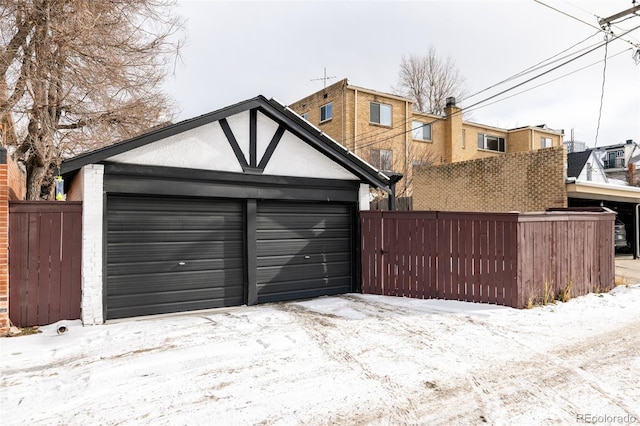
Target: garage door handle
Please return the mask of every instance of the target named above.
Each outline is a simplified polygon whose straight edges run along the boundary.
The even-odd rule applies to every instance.
[[[183,266],[187,264],[183,261],[182,261],[178,262],[179,267],[180,266]]]
[[[310,259],[310,256],[306,255],[303,257],[306,259]]]

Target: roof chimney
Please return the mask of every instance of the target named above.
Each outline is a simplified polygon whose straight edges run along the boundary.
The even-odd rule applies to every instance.
[[[446,100],[446,107],[455,107],[456,105],[456,98],[454,97],[447,97]]]

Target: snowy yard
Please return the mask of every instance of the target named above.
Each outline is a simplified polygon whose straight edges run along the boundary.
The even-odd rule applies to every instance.
[[[405,299],[380,296],[351,295],[187,315],[122,322],[84,328],[72,321],[66,334],[57,335],[55,325],[42,328],[42,334],[0,339],[1,361],[0,400],[3,425],[176,424],[549,424],[607,420],[611,423],[640,422],[640,285],[618,287],[609,294],[584,296],[565,303],[525,310],[461,302]]]

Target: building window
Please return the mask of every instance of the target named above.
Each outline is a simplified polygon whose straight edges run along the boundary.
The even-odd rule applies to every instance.
[[[466,129],[462,129],[461,132],[461,146],[463,149],[466,148]]]
[[[329,103],[322,106],[321,106],[320,110],[321,122],[328,120],[332,118],[332,103]]]
[[[388,126],[391,126],[392,122],[391,115],[392,110],[391,105],[372,102],[370,104],[370,122]]]
[[[605,168],[609,169],[616,168],[625,168],[624,150],[620,150],[618,151],[608,151],[605,158],[604,163]]]
[[[306,120],[308,121],[308,113],[305,113],[301,114],[301,117]]]
[[[552,147],[552,139],[550,138],[545,137],[541,137],[541,148],[547,148]]]
[[[501,137],[494,136],[481,133],[478,133],[478,139],[477,144],[479,149],[495,151],[501,152],[505,152],[505,138]]]
[[[374,149],[370,149],[370,164],[379,170],[392,171],[393,156],[393,152],[390,150]]]
[[[431,141],[431,124],[421,122],[417,121],[413,121],[412,126],[413,135],[413,139],[425,141]]]

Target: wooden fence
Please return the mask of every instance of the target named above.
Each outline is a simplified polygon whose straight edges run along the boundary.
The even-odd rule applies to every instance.
[[[369,211],[361,213],[362,253],[362,289],[363,293],[419,298],[436,298],[498,304],[521,308],[567,291],[573,297],[595,291],[611,289],[614,284],[614,253],[613,238],[615,213],[558,212],[540,213],[470,213],[419,211],[403,212]]]
[[[14,325],[21,327],[49,324],[64,319],[79,319],[81,311],[81,234],[82,204],[78,202],[43,202],[11,201],[9,207],[9,317]]]

